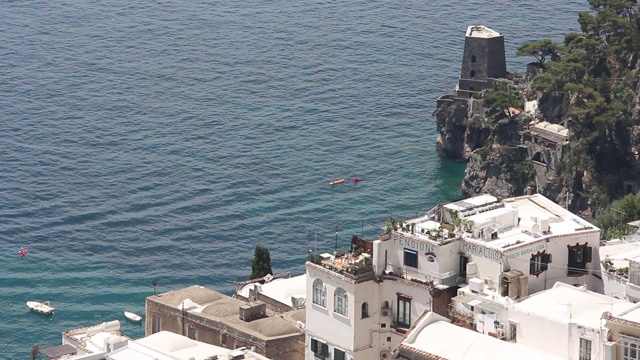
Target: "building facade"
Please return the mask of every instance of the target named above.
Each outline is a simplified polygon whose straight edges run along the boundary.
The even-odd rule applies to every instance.
[[[418,317],[426,310],[446,316],[459,315],[469,327],[476,329],[480,320],[488,325],[482,327],[482,333],[499,332],[487,315],[503,312],[507,305],[536,292],[551,288],[557,281],[595,288],[597,279],[590,274],[599,268],[598,250],[600,230],[539,194],[500,200],[488,194],[437,206],[422,217],[397,222],[394,227],[371,243],[368,251],[339,254],[327,253],[315,256],[313,261],[307,262],[306,359],[385,359]],[[456,306],[462,307],[459,312],[449,311]],[[506,319],[499,329],[505,331]]]
[[[151,296],[146,299],[146,317],[145,332],[147,336],[162,331],[169,331],[202,342],[231,349],[243,347],[274,360],[298,360],[304,358],[304,327],[305,313],[304,309],[278,314],[271,312],[263,301],[245,302],[200,286],[195,285],[187,288]]]

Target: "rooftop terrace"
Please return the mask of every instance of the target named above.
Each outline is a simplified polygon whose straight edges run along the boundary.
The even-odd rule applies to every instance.
[[[215,320],[263,339],[268,339],[294,335],[299,335],[303,332],[295,325],[297,321],[305,322],[305,310],[301,309],[285,313],[280,316],[269,316],[249,322],[239,319],[240,307],[246,304],[245,302],[228,296],[198,285],[193,286],[182,289],[148,297],[148,300],[163,304],[179,310],[183,309],[188,312],[208,319]],[[275,315],[268,310],[266,315]]]
[[[422,240],[432,240],[441,244],[457,240],[460,236],[465,241],[478,244],[502,252],[507,251],[551,237],[573,234],[585,231],[599,231],[599,229],[548,199],[539,194],[530,195],[506,199],[501,201],[490,195],[483,195],[455,202],[442,205],[440,213],[430,214],[423,217],[404,221],[398,232],[407,235],[414,236]],[[461,222],[456,230],[453,224],[457,221]]]
[[[473,26],[469,26],[467,29],[466,36],[469,37],[486,38],[490,38],[502,36],[503,35],[483,25],[475,25]]]

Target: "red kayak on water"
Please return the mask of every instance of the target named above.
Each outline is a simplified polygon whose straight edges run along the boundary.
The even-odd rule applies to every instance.
[[[363,178],[361,177],[353,177],[351,181],[355,183],[363,180]]]
[[[30,250],[26,249],[21,248],[21,250],[19,252],[19,257],[23,257],[27,255],[29,251]]]

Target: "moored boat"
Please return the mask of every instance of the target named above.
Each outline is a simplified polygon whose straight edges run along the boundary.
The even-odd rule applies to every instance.
[[[42,302],[42,303],[34,301],[27,301],[26,304],[31,310],[44,314],[51,314],[55,312],[55,308],[51,306],[49,301]]]
[[[142,317],[134,313],[125,311],[124,314],[128,319],[132,321],[137,322],[141,321]]]
[[[332,185],[341,184],[346,180],[344,179],[337,179],[332,181],[328,184]]]

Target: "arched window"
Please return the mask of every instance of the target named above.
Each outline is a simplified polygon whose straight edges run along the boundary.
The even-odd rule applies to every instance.
[[[476,55],[472,55],[471,58],[471,63],[476,63]]]
[[[345,316],[348,316],[348,300],[346,291],[342,288],[338,288],[335,290],[334,297],[334,312],[338,313]]]
[[[475,78],[475,70],[471,70],[470,73],[470,78]]]
[[[368,310],[368,303],[366,302],[364,302],[361,307],[361,318],[367,318],[369,317]]]
[[[313,303],[321,306],[326,307],[326,289],[322,280],[318,279],[316,279],[313,283]]]

